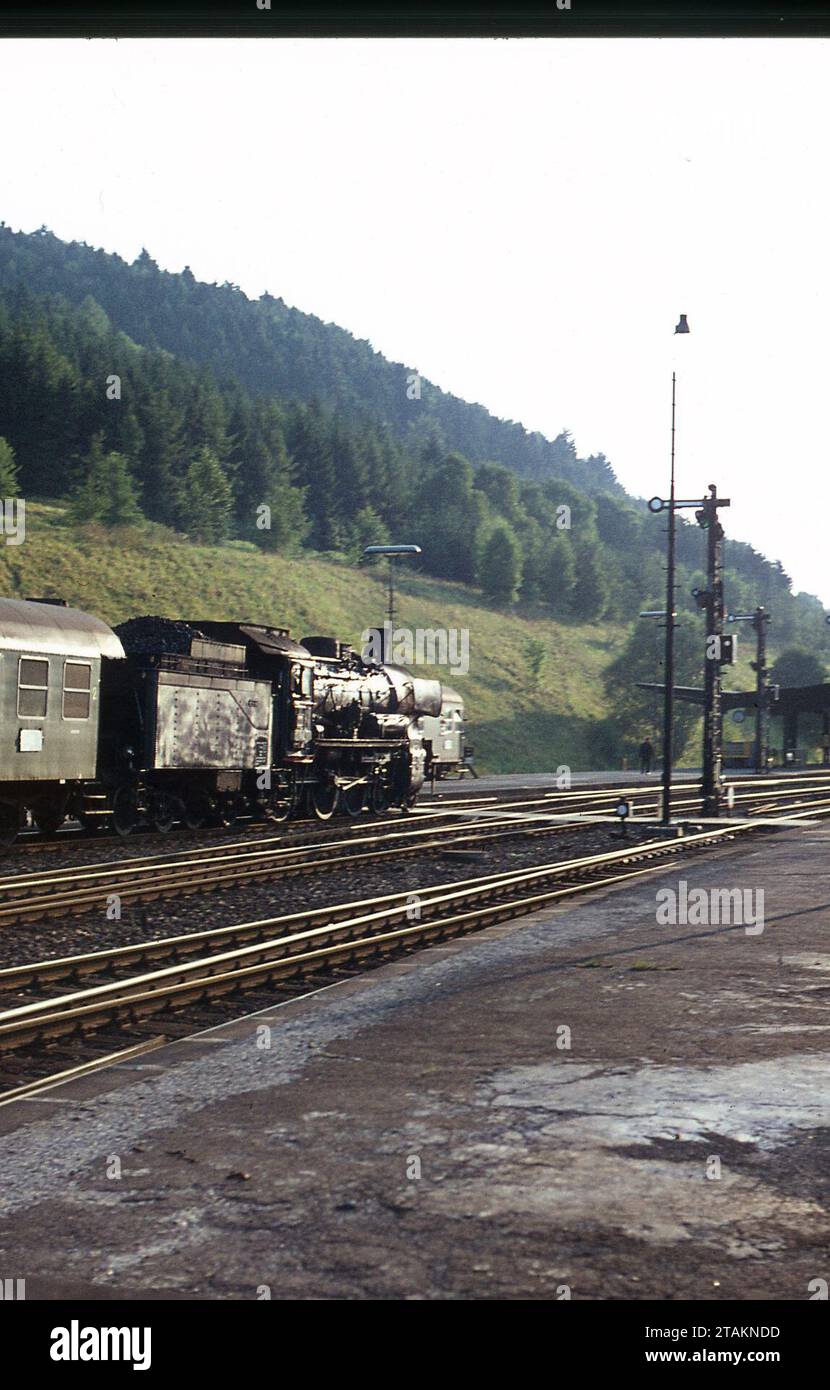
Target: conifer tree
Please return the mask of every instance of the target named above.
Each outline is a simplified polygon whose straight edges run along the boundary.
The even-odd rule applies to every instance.
[[[19,470],[15,458],[14,451],[5,438],[0,437],[0,498],[12,498],[19,495]]]
[[[481,583],[485,594],[499,604],[509,604],[515,601],[521,581],[521,548],[515,535],[506,524],[500,524],[495,527],[483,550]]]
[[[565,533],[554,534],[548,538],[544,563],[544,595],[547,602],[558,616],[567,616],[571,611],[572,601],[577,580],[577,572],[572,543]]]
[[[196,455],[186,471],[181,488],[179,506],[180,525],[190,538],[204,542],[217,542],[226,538],[230,531],[233,503],[231,487],[216,456],[210,449],[203,447]]]
[[[131,476],[127,459],[117,451],[104,452],[100,433],[94,439],[84,466],[84,474],[71,493],[67,521],[80,525],[96,522],[108,526],[138,525],[143,519],[138,502],[137,489]]]
[[[588,542],[578,547],[576,557],[576,579],[571,602],[571,606],[574,616],[583,621],[593,621],[601,618],[605,611],[609,597],[609,589],[603,552],[595,542]]]

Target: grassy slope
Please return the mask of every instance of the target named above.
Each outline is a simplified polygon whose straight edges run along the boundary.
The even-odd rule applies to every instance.
[[[270,556],[232,546],[199,546],[137,532],[75,531],[61,524],[61,507],[27,503],[27,536],[22,546],[0,546],[0,591],[8,596],[58,596],[115,624],[136,614],[157,613],[175,617],[245,619],[288,626],[296,637],[327,632],[357,644],[361,631],[384,614],[384,575],[328,558]],[[470,629],[470,671],[465,677],[423,667],[458,688],[465,698],[481,770],[549,770],[564,762],[578,770],[595,764],[589,743],[591,723],[604,715],[600,674],[624,644],[626,632],[618,626],[570,626],[544,619],[529,620],[491,610],[468,589],[417,575],[402,576],[397,623],[413,627]],[[549,652],[536,690],[530,690],[525,646],[531,637],[543,641]]]

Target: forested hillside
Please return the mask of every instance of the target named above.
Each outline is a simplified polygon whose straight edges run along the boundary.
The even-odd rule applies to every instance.
[[[237,538],[290,554],[301,547],[355,557],[365,543],[392,538],[422,545],[422,569],[434,576],[480,587],[492,603],[528,615],[538,612],[568,621],[632,622],[642,606],[660,606],[663,583],[664,524],[622,491],[605,457],[580,459],[566,433],[551,442],[446,394],[338,329],[266,295],[254,303],[233,285],[203,285],[189,272],[163,273],[144,251],[133,264],[82,244],[65,244],[50,233],[18,234],[0,224],[0,492],[69,500],[68,523],[141,524],[142,518],[202,543]],[[819,601],[793,593],[784,571],[743,543],[727,545],[728,597],[733,608],[765,603],[773,611],[775,644],[797,642],[827,653],[830,640]],[[690,589],[701,577],[703,538],[697,527],[682,524],[679,537],[679,602],[691,608]]]
[[[308,401],[313,399],[345,421],[362,427],[368,418],[386,424],[394,436],[417,453],[425,440],[437,441],[443,453],[460,451],[473,461],[503,462],[526,478],[562,477],[591,493],[601,490],[621,491],[604,457],[580,460],[566,434],[551,442],[515,423],[498,420],[481,406],[469,404],[441,391],[422,377],[416,395],[408,381],[412,369],[391,362],[346,331],[286,305],[269,294],[254,302],[233,284],[209,285],[197,281],[187,267],[180,275],[162,271],[144,250],[132,266],[115,256],[79,243],[66,244],[44,229],[35,234],[16,234],[0,223],[0,286],[21,286],[38,295],[60,295],[76,306],[91,297],[104,311],[110,322],[141,346],[162,349],[188,361],[210,367],[218,377],[233,377],[253,395]]]

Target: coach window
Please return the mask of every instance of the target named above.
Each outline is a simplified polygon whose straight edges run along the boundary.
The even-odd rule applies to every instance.
[[[90,711],[91,666],[85,663],[66,661],[64,667],[63,700],[63,719],[89,719]]]
[[[18,715],[24,717],[45,718],[47,709],[49,664],[47,660],[27,658],[20,658],[18,677]]]

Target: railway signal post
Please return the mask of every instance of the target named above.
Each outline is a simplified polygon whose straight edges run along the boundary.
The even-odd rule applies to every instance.
[[[722,544],[724,532],[718,517],[719,509],[730,505],[730,499],[718,498],[716,486],[710,483],[708,496],[696,512],[696,521],[707,533],[707,590],[696,593],[697,602],[706,613],[706,636],[704,678],[704,719],[702,797],[704,816],[718,817],[724,792],[722,780],[723,740],[721,685],[721,666],[733,661],[736,639],[725,637],[723,631],[724,617]]]
[[[723,530],[718,520],[718,509],[730,505],[730,500],[718,497],[715,485],[710,485],[708,498],[692,500],[675,498],[673,488],[669,499],[651,498],[647,506],[652,513],[669,512],[668,582],[667,593],[672,603],[666,610],[666,654],[664,724],[663,824],[670,824],[671,736],[673,720],[673,681],[674,577],[674,532],[676,511],[694,508],[699,525],[708,533],[707,554],[708,589],[692,591],[699,607],[706,611],[706,653],[704,695],[704,737],[702,794],[704,815],[718,816],[722,793],[722,748],[723,744],[720,665],[733,663],[737,639],[723,635],[724,612],[722,558]]]

